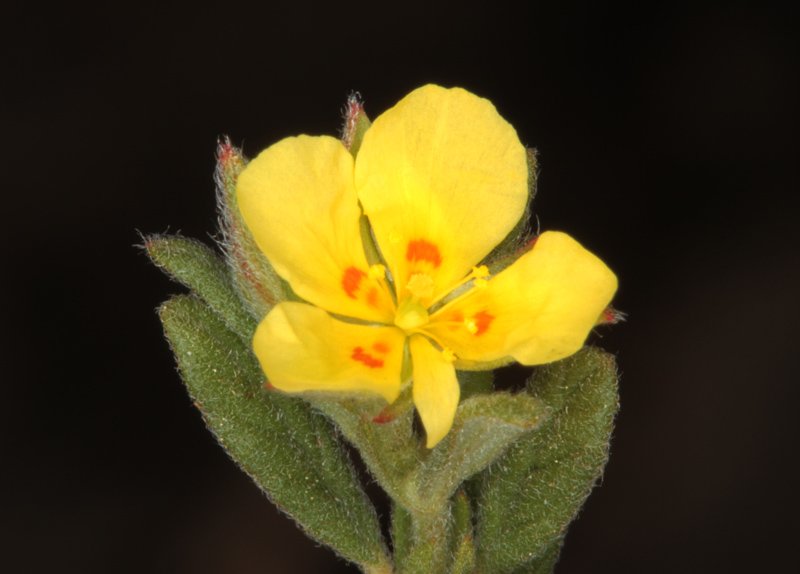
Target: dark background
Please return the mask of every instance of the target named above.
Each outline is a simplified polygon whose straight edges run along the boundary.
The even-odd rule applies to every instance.
[[[147,1],[111,8],[13,6],[3,15],[1,108],[3,321],[0,435],[0,569],[6,572],[59,573],[141,572],[176,573],[355,572],[309,541],[267,502],[213,441],[180,384],[153,309],[179,287],[166,280],[134,246],[141,232],[178,231],[207,240],[215,228],[213,174],[216,137],[226,133],[251,156],[286,135],[336,133],[346,94],[357,88],[373,118],[416,86],[429,82],[462,86],[492,100],[528,145],[539,148],[542,171],[535,211],[543,228],[569,231],[608,263],[622,280],[615,304],[630,314],[628,323],[606,330],[599,344],[620,356],[622,405],[606,475],[568,535],[558,573],[790,572],[796,565],[798,393],[796,326],[800,317],[800,277],[794,227],[798,214],[798,30],[796,13],[762,4],[613,6],[603,2],[549,3],[514,9],[502,2],[415,5],[390,4],[243,8],[227,4],[175,8]]]

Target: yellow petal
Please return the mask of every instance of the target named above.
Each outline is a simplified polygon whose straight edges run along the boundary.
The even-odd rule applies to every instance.
[[[413,367],[413,400],[427,434],[427,447],[432,448],[446,436],[452,426],[460,395],[460,389],[453,364],[442,351],[437,349],[424,337],[417,335],[409,338],[409,344]]]
[[[302,303],[285,302],[275,306],[257,328],[253,343],[255,353],[269,382],[278,389],[289,392],[298,392],[311,390],[328,391],[365,391],[379,394],[392,403],[400,392],[404,339],[402,331],[393,327],[366,326],[348,323],[335,319],[319,308]]]
[[[533,248],[495,277],[482,289],[476,288],[434,314],[426,330],[452,349],[458,358],[467,361],[494,361],[509,356],[526,365],[542,364],[566,357],[580,349],[600,314],[608,305],[617,287],[617,279],[604,263],[568,235],[558,232],[547,232],[539,236]]]
[[[501,117],[490,102],[459,88],[450,89],[429,85],[418,89],[376,119],[366,134],[356,160],[355,180],[359,198],[372,225],[381,250],[396,281],[399,299],[405,297],[407,284],[416,273],[433,277],[433,288],[421,294],[420,299],[429,301],[446,292],[508,234],[523,214],[528,191],[526,153],[512,126]]]
[[[299,136],[285,139],[270,147],[249,163],[237,180],[237,198],[239,209],[256,242],[278,272],[300,297],[331,312],[371,320],[391,322],[391,304],[388,293],[377,280],[370,277],[359,229],[360,210],[353,184],[353,158],[339,140],[330,137]]]

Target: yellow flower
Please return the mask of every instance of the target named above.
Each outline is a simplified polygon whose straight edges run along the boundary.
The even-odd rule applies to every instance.
[[[448,433],[460,398],[456,367],[474,367],[511,358],[527,366],[551,362],[577,352],[616,290],[616,277],[603,263],[566,234],[546,231],[515,263],[491,278],[485,266],[474,267],[513,229],[526,208],[528,177],[526,153],[513,128],[501,117],[491,103],[464,90],[430,85],[417,89],[375,120],[367,131],[355,160],[337,138],[304,136],[286,138],[259,154],[238,177],[237,199],[241,213],[261,250],[298,296],[309,303],[283,302],[274,307],[259,326],[253,339],[254,350],[271,385],[283,391],[368,391],[393,402],[401,392],[404,356],[410,356],[413,400],[426,431],[429,449]],[[368,262],[358,225],[362,211],[368,218],[384,264]]]

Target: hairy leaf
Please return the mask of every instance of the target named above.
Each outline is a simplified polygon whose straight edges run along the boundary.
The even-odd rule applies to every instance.
[[[528,383],[528,391],[551,408],[551,415],[541,429],[522,438],[495,464],[480,476],[476,486],[478,515],[477,531],[479,571],[486,574],[508,574],[516,571],[543,574],[555,563],[558,547],[568,525],[576,515],[601,473],[607,459],[609,439],[618,405],[616,367],[612,356],[594,348],[586,348],[570,358],[539,368]]]
[[[329,422],[298,399],[264,390],[261,370],[251,352],[203,302],[193,296],[176,296],[161,307],[160,316],[184,381],[209,427],[226,450],[282,510],[294,518],[311,537],[329,546],[344,557],[361,565],[368,571],[390,571],[375,511],[362,489],[348,458]]]

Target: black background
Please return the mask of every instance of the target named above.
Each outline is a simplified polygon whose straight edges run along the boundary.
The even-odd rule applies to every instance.
[[[286,135],[336,133],[344,98],[359,89],[373,118],[415,87],[428,82],[462,86],[492,100],[528,145],[539,148],[542,170],[535,210],[542,228],[567,230],[604,259],[622,280],[615,304],[630,314],[628,323],[606,330],[597,344],[619,354],[622,405],[605,478],[570,531],[558,573],[789,572],[796,566],[798,379],[796,375],[800,280],[794,225],[797,218],[798,32],[796,13],[762,4],[652,4],[634,9],[603,3],[542,3],[513,9],[504,3],[355,4],[240,7],[229,4],[177,7],[145,1],[129,7],[85,8],[76,6],[12,8],[2,17],[2,174],[3,322],[0,436],[0,569],[7,572],[158,573],[355,572],[309,541],[236,469],[203,426],[180,384],[153,309],[170,294],[182,291],[153,268],[135,247],[138,232],[178,231],[207,240],[215,228],[213,173],[216,138],[226,133],[251,156]]]

